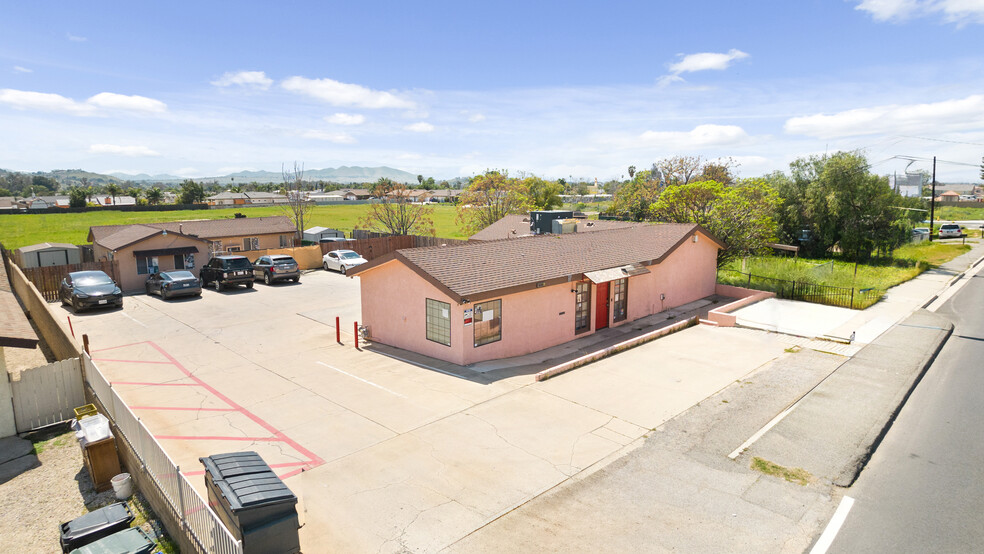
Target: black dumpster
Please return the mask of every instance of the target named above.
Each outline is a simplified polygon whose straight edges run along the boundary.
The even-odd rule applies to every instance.
[[[141,528],[133,527],[116,533],[71,551],[71,554],[152,554],[155,549],[155,544]]]
[[[295,506],[298,499],[256,452],[239,452],[200,458],[206,470],[205,475],[209,504],[226,525],[234,536],[242,541],[243,553],[295,553],[300,551],[298,533],[298,519]]]
[[[68,552],[79,547],[128,528],[133,521],[134,517],[125,503],[116,503],[83,515],[60,526],[60,543],[63,552]]]

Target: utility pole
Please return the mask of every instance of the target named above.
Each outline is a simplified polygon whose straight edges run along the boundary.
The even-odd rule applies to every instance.
[[[933,229],[934,217],[935,213],[936,181],[935,174],[936,176],[936,156],[934,156],[933,161],[932,190],[931,188],[931,207],[930,212],[931,216],[930,221],[929,236],[929,240],[932,241],[933,239],[933,235],[932,233]]]

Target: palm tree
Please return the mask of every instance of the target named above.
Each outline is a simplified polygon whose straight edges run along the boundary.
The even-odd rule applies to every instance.
[[[115,200],[116,196],[120,195],[121,191],[121,187],[115,183],[111,183],[106,186],[106,191],[112,198],[112,204],[115,205]]]
[[[163,199],[163,193],[160,188],[155,186],[151,188],[146,192],[145,196],[149,204],[154,205],[160,204]]]

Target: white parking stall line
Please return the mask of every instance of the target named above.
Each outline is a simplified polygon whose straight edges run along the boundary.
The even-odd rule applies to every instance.
[[[407,397],[382,386],[357,376],[320,361],[317,361],[317,363],[338,372],[386,392],[405,399]]]
[[[146,327],[146,325],[138,320],[129,315],[124,312],[121,312],[121,314],[134,322],[144,327]]]
[[[844,496],[830,521],[819,539],[810,552],[810,554],[825,554],[832,544],[852,507],[854,502],[852,497]]]

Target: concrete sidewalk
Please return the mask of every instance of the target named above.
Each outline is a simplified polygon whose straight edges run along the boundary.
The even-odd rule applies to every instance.
[[[862,345],[871,343],[895,324],[926,304],[931,299],[942,292],[953,278],[984,256],[984,242],[975,241],[970,251],[936,268],[928,270],[911,280],[891,288],[879,302],[864,310],[852,310],[845,308],[816,305],[790,300],[770,299],[735,311],[739,325],[807,337],[836,337],[848,340],[854,334],[854,344]]]
[[[901,408],[910,393],[952,332],[954,326],[942,316],[920,309],[863,349],[806,395],[790,413],[744,452],[738,460],[746,463],[754,457],[759,457],[786,467],[803,468],[816,478],[826,479],[843,488],[851,485]]]

